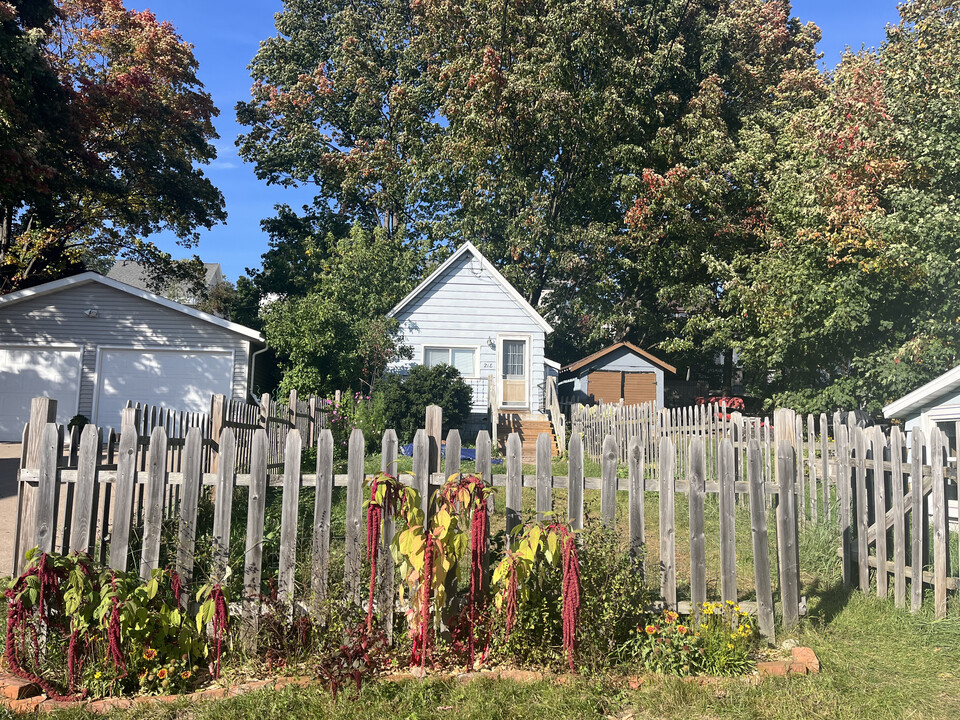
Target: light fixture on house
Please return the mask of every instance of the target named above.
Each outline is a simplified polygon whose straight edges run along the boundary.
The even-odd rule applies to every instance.
[[[491,337],[493,336],[488,336],[487,341],[486,341],[488,346],[492,348],[495,348],[495,340]]]
[[[99,310],[91,308],[84,311],[84,315],[89,318],[93,319],[99,317]]]

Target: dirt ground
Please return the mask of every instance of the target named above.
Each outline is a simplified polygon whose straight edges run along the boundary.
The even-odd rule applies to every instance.
[[[11,571],[14,541],[14,529],[16,521],[17,497],[16,479],[21,449],[20,443],[0,443],[0,577],[8,575]]]

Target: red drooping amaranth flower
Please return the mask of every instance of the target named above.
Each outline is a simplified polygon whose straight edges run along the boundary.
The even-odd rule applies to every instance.
[[[412,665],[420,664],[421,669],[425,667],[431,643],[431,607],[432,585],[434,570],[434,540],[429,531],[426,536],[424,559],[424,567],[421,581],[420,596],[420,616],[416,635],[414,639],[411,660]]]
[[[479,623],[479,617],[484,597],[483,592],[483,566],[489,543],[489,514],[481,493],[480,500],[473,513],[471,521],[471,547],[470,590],[468,610],[470,618],[468,636],[470,665],[473,666],[475,653],[475,630]]]
[[[574,655],[577,627],[579,619],[580,605],[580,574],[575,537],[564,527],[565,532],[562,540],[563,544],[563,583],[562,606],[563,628],[563,645],[568,657],[568,661],[571,672],[574,671]]]
[[[229,622],[227,604],[222,588],[220,584],[215,584],[212,589],[210,597],[214,604],[213,627],[216,646],[216,656],[214,666],[214,677],[219,680],[220,672],[220,662],[222,650],[222,642],[228,630]]]
[[[509,637],[511,630],[516,619],[517,610],[518,581],[515,558],[510,560],[508,581],[505,602],[505,639]]]

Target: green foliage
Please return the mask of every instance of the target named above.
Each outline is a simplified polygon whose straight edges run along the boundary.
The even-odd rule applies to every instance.
[[[411,442],[417,430],[423,427],[427,405],[439,405],[443,410],[444,429],[462,427],[470,412],[472,391],[452,366],[441,364],[430,368],[419,365],[411,367],[406,375],[386,373],[374,386],[373,395],[382,405],[385,426],[394,428],[401,443]]]
[[[24,670],[37,676],[51,687],[71,692],[89,691],[95,695],[134,693],[178,692],[195,685],[201,664],[205,665],[211,654],[204,629],[215,613],[209,585],[199,590],[195,610],[178,595],[179,582],[171,571],[157,569],[145,583],[136,572],[123,573],[97,566],[86,554],[64,556],[31,551],[27,555],[29,563],[24,575],[8,583],[8,612],[15,620],[7,626],[7,648],[27,645],[48,627],[42,652],[14,652],[13,660]]]
[[[263,327],[268,344],[276,351],[283,373],[280,391],[332,395],[334,391],[370,387],[383,372],[388,362],[409,353],[402,345],[396,321],[385,316],[411,285],[416,255],[396,237],[378,230],[371,233],[356,224],[348,236],[332,245],[329,257],[323,261],[307,294],[273,301],[262,313]],[[306,247],[304,253],[311,255],[315,248]]]
[[[648,670],[664,674],[727,676],[744,674],[752,664],[750,656],[756,645],[756,633],[752,618],[730,600],[726,604],[706,602],[698,608],[699,622],[684,622],[676,612],[666,611],[658,616],[649,617],[633,631],[633,639],[623,645],[621,651],[624,658],[636,660]]]
[[[191,48],[169,23],[160,22],[152,12],[127,11],[119,0],[103,3],[64,0],[53,2],[3,4],[0,14],[0,153],[4,158],[5,177],[0,189],[0,292],[62,276],[119,255],[149,265],[155,278],[190,279],[189,266],[181,266],[144,237],[163,230],[171,231],[187,248],[198,241],[198,228],[208,228],[226,218],[222,196],[198,167],[215,159],[213,119],[218,112],[196,76],[197,64]]]

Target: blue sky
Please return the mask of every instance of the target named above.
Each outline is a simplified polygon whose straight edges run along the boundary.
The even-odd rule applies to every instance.
[[[215,123],[221,138],[217,141],[218,158],[205,172],[225,196],[228,215],[227,223],[203,232],[198,247],[190,251],[177,247],[172,236],[155,236],[159,245],[177,257],[197,253],[206,261],[221,263],[226,276],[233,281],[248,267],[258,267],[261,255],[267,248],[267,236],[260,229],[260,220],[273,214],[273,205],[283,202],[297,208],[311,200],[311,190],[294,190],[270,187],[256,178],[252,168],[237,157],[233,142],[242,129],[236,122],[234,108],[236,102],[247,97],[251,83],[246,67],[256,52],[260,41],[274,34],[273,15],[283,6],[280,0],[228,2],[221,0],[127,0],[128,7],[153,9],[159,19],[170,21],[184,39],[193,44],[199,64],[199,75],[222,113]],[[824,55],[824,65],[833,68],[845,48],[876,47],[883,41],[885,25],[897,21],[896,0],[793,0],[793,11],[803,22],[814,21],[821,29],[824,36],[819,48]]]

